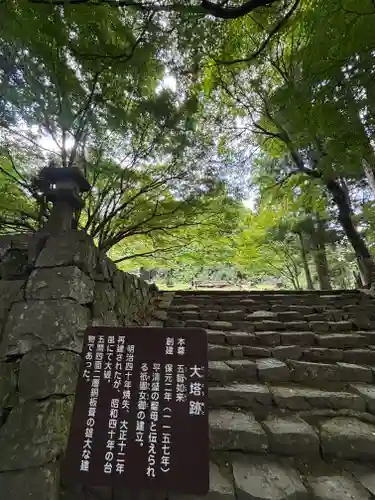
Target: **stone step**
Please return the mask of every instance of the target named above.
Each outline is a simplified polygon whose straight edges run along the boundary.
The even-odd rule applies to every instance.
[[[275,332],[270,331],[254,332],[241,332],[213,330],[206,329],[208,342],[211,344],[239,346],[287,346],[291,345],[306,346],[312,346],[324,349],[327,348],[339,349],[356,348],[365,348],[371,346],[375,343],[375,332],[367,332],[361,331],[354,333],[329,333],[319,334],[311,332]]]
[[[210,463],[210,492],[205,496],[206,500],[307,500],[311,498],[319,500],[369,500],[375,496],[375,467],[368,463],[361,463],[349,461],[334,462],[330,460],[318,458],[314,455],[285,460],[275,455],[264,456],[264,455],[216,452]],[[182,500],[198,498],[179,494],[169,494],[169,500]]]
[[[308,414],[317,410],[351,410],[361,412],[368,412],[375,415],[375,389],[372,385],[356,384],[350,387],[350,391],[331,391],[311,388],[295,385],[269,385],[258,383],[229,383],[228,385],[209,387],[208,400],[211,408],[238,408],[250,410],[256,415],[266,415],[273,411],[290,412],[304,412]]]
[[[346,290],[341,291],[337,290],[324,294],[320,291],[306,292],[308,291],[279,291],[275,290],[269,291],[263,291],[243,290],[239,291],[219,290],[187,290],[183,291],[178,291],[174,292],[174,296],[179,298],[190,297],[195,297],[204,298],[211,297],[215,298],[232,297],[248,298],[248,297],[265,300],[272,299],[286,300],[286,299],[291,298],[301,300],[306,300],[310,299],[317,300],[330,300],[352,298],[366,299],[371,297],[370,295],[361,293],[357,290],[350,291]]]
[[[172,327],[188,327],[201,328],[218,331],[262,332],[263,331],[296,332],[310,331],[316,333],[325,334],[336,333],[340,334],[352,332],[357,333],[358,331],[375,332],[375,322],[364,317],[352,321],[348,320],[332,321],[325,320],[308,322],[304,320],[292,321],[279,321],[272,319],[250,320],[231,319],[230,321],[221,319],[214,319],[214,314],[212,310],[209,310],[207,319],[197,319],[194,310],[184,311],[185,317],[168,314],[165,326]],[[186,319],[186,315],[190,315],[193,319]]]
[[[308,421],[297,415],[269,415],[264,419],[256,418],[251,411],[234,411],[226,409],[210,410],[209,417],[210,447],[214,451],[239,452],[246,453],[265,454],[269,453],[279,455],[297,457],[315,457],[319,460],[321,452],[323,458],[332,459],[371,461],[375,460],[375,425],[353,417],[341,417],[327,418],[312,425]]]
[[[286,307],[303,306],[331,309],[338,307],[352,306],[357,307],[369,307],[374,303],[374,299],[354,296],[342,297],[334,297],[329,300],[317,297],[308,298],[294,297],[264,297],[246,295],[238,296],[226,294],[211,296],[200,295],[179,297],[176,294],[173,298],[173,304],[178,305],[190,303],[205,306],[215,304],[219,304],[225,307],[231,306],[235,304],[242,307],[251,307],[253,306],[269,308],[270,306],[281,305]]]
[[[211,298],[205,297],[188,297],[182,298],[174,297],[172,304],[178,306],[188,304],[194,304],[204,308],[214,305],[219,305],[221,309],[235,308],[243,309],[256,307],[258,309],[264,309],[269,310],[275,306],[283,306],[285,311],[289,308],[298,308],[302,306],[313,308],[316,312],[328,310],[339,309],[355,310],[360,309],[370,309],[374,302],[374,299],[363,299],[349,298],[342,300],[335,299],[328,302],[325,300],[305,300],[290,298],[288,300],[282,299],[263,299],[247,297],[230,297],[225,295],[222,297],[215,297]]]
[[[372,367],[359,365],[345,362],[329,363],[312,362],[304,361],[288,360],[287,365],[290,370],[290,380],[294,382],[315,387],[326,387],[334,384],[355,382],[374,383],[374,371]]]
[[[337,350],[337,354],[343,355],[334,357],[336,350],[320,350],[316,348],[306,348],[301,352],[299,346],[288,346],[285,353],[278,347],[268,349],[263,347],[243,346],[232,347],[224,345],[208,345],[209,365],[209,379],[218,382],[222,380],[252,380],[257,377],[261,380],[266,380],[270,382],[281,380],[277,377],[308,385],[316,386],[327,383],[352,383],[356,382],[371,383],[375,382],[375,369],[370,362],[366,364],[368,353],[375,353],[375,351],[359,350]],[[358,352],[363,355],[363,359],[357,357]],[[357,364],[358,360],[364,364]]]
[[[375,351],[371,345],[371,349],[331,349],[293,345],[277,346],[273,347],[265,343],[266,344],[253,346],[249,345],[240,345],[234,346],[209,344],[209,360],[224,360],[233,358],[240,359],[244,358],[253,360],[258,358],[267,357],[271,357],[282,360],[300,360],[312,362],[320,362],[327,363],[344,362],[352,364],[357,364],[369,366],[375,366]]]
[[[178,314],[182,312],[195,310],[200,313],[205,312],[211,309],[216,310],[223,316],[227,313],[234,313],[236,311],[238,316],[243,317],[249,314],[249,319],[252,319],[251,314],[268,312],[274,314],[278,314],[280,319],[284,320],[293,319],[299,319],[311,316],[310,320],[317,319],[329,319],[336,320],[345,319],[349,316],[354,318],[363,315],[374,316],[373,303],[365,304],[336,304],[329,308],[323,304],[292,304],[272,303],[266,304],[230,302],[226,301],[225,303],[211,302],[200,303],[196,302],[191,303],[187,302],[177,304],[173,302],[167,310],[174,314]],[[191,306],[186,309],[185,306]]]

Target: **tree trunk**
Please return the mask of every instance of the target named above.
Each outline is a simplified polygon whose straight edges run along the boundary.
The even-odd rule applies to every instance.
[[[344,230],[346,235],[354,250],[358,261],[361,272],[364,285],[370,287],[375,275],[375,268],[372,256],[364,240],[354,225],[351,215],[351,210],[347,195],[345,193],[340,184],[337,180],[326,181],[326,186],[333,198],[338,208],[339,212],[338,219]]]
[[[355,283],[357,288],[362,288],[363,286],[363,284],[361,276],[359,272],[353,272]]]
[[[298,232],[298,234],[300,242],[301,256],[304,268],[306,278],[307,288],[309,290],[314,290],[314,288],[310,271],[307,259],[306,251],[304,242],[303,237],[301,232]]]
[[[314,227],[311,233],[311,238],[314,250],[313,253],[314,260],[319,282],[320,288],[322,290],[331,290],[332,288],[330,283],[328,263],[326,254],[325,241],[325,232],[324,223],[317,213],[317,222],[316,227]]]
[[[363,161],[362,163],[364,172],[373,195],[375,198],[375,158],[374,149],[370,139],[374,140],[373,134],[371,134],[371,126],[362,119],[361,114],[361,107],[354,97],[352,87],[347,87],[347,97],[349,105],[353,107],[356,111],[356,117],[352,116],[354,128],[357,132],[361,131],[363,133],[364,145],[365,148],[363,156]],[[368,95],[369,89],[365,86],[367,97]]]
[[[374,197],[375,197],[375,178],[374,167],[375,161],[371,166],[366,160],[362,160],[364,161],[363,166],[364,170],[368,183],[369,187],[370,187]]]

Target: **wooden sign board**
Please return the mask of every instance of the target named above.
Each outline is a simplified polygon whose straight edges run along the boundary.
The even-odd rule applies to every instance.
[[[83,359],[78,382],[68,445],[63,467],[64,478],[68,482],[77,482],[99,486],[124,487],[137,490],[146,489],[205,495],[209,488],[209,462],[207,384],[207,338],[205,330],[192,328],[126,328],[96,327],[86,330],[82,355]]]

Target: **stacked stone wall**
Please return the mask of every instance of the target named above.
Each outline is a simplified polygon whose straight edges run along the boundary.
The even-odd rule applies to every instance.
[[[0,237],[0,500],[26,499],[51,500],[60,498],[60,460],[66,447],[84,332],[88,326],[148,326],[151,322],[153,309],[158,297],[156,287],[131,274],[120,271],[112,261],[100,253],[89,236],[79,231],[70,230],[55,236],[15,235]]]

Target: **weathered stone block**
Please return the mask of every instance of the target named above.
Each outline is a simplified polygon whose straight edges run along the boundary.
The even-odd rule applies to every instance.
[[[327,457],[334,457],[346,459],[375,459],[375,426],[361,421],[356,418],[336,417],[328,421],[321,425],[321,443],[323,455]]]
[[[363,487],[370,492],[372,496],[371,498],[375,496],[375,471],[373,466],[366,464],[362,464],[351,462],[346,462],[344,467],[354,476],[356,480],[360,482]],[[356,496],[351,498],[357,498]]]
[[[35,235],[32,233],[21,233],[17,234],[12,234],[11,237],[11,248],[14,249],[26,250],[28,248],[30,240]]]
[[[212,344],[217,344],[222,345],[226,343],[226,337],[224,332],[217,331],[211,330],[207,330],[206,329],[208,342]]]
[[[328,322],[324,321],[311,321],[309,324],[311,330],[312,330],[315,332],[320,333],[329,332],[330,330]]]
[[[313,307],[309,305],[293,304],[293,305],[289,307],[292,307],[292,309],[297,311],[301,313],[305,316],[305,320],[306,318],[307,320],[306,315],[313,314],[314,312],[314,307]]]
[[[341,321],[329,321],[328,324],[330,330],[334,332],[340,332],[349,331],[351,330],[353,325],[351,321],[343,320]]]
[[[179,317],[183,320],[185,321],[190,320],[200,320],[198,319],[204,320],[204,318],[201,318],[199,312],[200,311],[194,310],[185,310],[187,311],[183,311],[179,312]]]
[[[314,345],[315,338],[313,332],[282,332],[280,335],[280,341],[282,345],[291,345],[306,346],[310,346]]]
[[[12,278],[26,278],[29,273],[31,269],[28,260],[28,255],[27,250],[10,249],[3,258],[0,263],[0,278],[6,280]]]
[[[371,321],[370,316],[367,312],[363,311],[362,310],[362,314],[359,316],[354,317],[352,321],[354,325],[358,328],[366,330],[371,329],[370,327]]]
[[[174,320],[170,319],[167,319],[165,322],[164,326],[169,327],[181,327],[181,328],[185,327],[185,323],[182,321]]]
[[[288,346],[281,345],[271,349],[272,356],[275,358],[280,360],[293,359],[297,360],[301,358],[303,350],[301,346],[292,346],[294,345]]]
[[[13,302],[19,301],[23,300],[23,287],[26,281],[22,280],[0,280],[0,331],[3,324],[6,319],[9,310]]]
[[[104,254],[102,254],[98,256],[96,271],[96,276],[101,276],[101,279],[105,281],[111,281],[114,275],[117,271],[117,267],[115,263]]]
[[[88,309],[68,299],[60,300],[20,302],[13,305],[9,314],[2,347],[2,351],[7,355],[15,355],[27,353],[34,348],[43,345],[50,349],[65,348],[80,352],[82,348],[82,338],[78,338],[87,327],[89,319],[89,313]]]
[[[283,310],[278,313],[278,319],[283,321],[292,322],[303,320],[305,319],[303,314],[300,313],[302,312],[289,310],[287,311]]]
[[[115,309],[118,317],[122,319],[122,320],[127,319],[128,319],[134,315],[134,307],[130,302],[129,297],[124,294],[120,294],[116,295],[116,302]]]
[[[332,322],[339,322],[347,319],[344,311],[339,309],[331,309],[323,313],[324,319],[325,320]],[[341,330],[336,330],[339,331]]]
[[[340,374],[341,372],[339,367],[335,365],[328,364],[322,363],[313,363],[309,362],[289,360],[288,363],[291,369],[292,377],[294,381],[303,383],[316,382],[322,383],[323,382],[340,381]]]
[[[203,320],[212,321],[217,319],[219,314],[219,311],[217,310],[201,310],[199,314],[201,319]]]
[[[345,362],[350,363],[361,364],[366,365],[375,366],[375,351],[368,349],[351,349],[344,351],[343,358]]]
[[[264,320],[262,321],[258,321],[253,323],[253,327],[255,332],[263,331],[268,332],[273,332],[277,331],[282,330],[285,328],[285,324],[278,321]]]
[[[108,312],[104,313],[99,317],[93,317],[91,321],[91,326],[128,326],[124,321],[122,322],[119,320],[115,312],[116,311],[106,311]],[[157,325],[153,325],[149,324],[148,326],[163,326],[162,322],[161,324]]]
[[[277,359],[271,358],[266,358],[257,360],[257,368],[259,380],[261,381],[274,382],[272,381],[282,382],[290,380],[290,371],[287,365],[283,362]]]
[[[278,316],[278,314],[274,312],[270,311],[263,310],[259,310],[247,315],[246,318],[248,320],[255,320],[257,321],[265,319],[266,320],[272,319],[276,319]]]
[[[92,307],[92,313],[93,317],[100,317],[104,315],[109,311],[114,310],[116,301],[115,291],[111,283],[105,282],[96,282],[94,292],[94,301]]]
[[[367,341],[366,337],[361,335],[355,334],[338,334],[324,335],[316,335],[317,342],[321,347],[332,348],[338,348],[342,349],[350,347],[361,347],[366,345]]]
[[[215,321],[211,322],[206,326],[213,330],[217,330],[228,331],[233,329],[233,327],[232,323],[224,321]]]
[[[261,457],[236,457],[232,463],[235,484],[236,498],[239,500],[307,500],[309,496],[296,470],[287,465]]]
[[[228,344],[233,345],[254,345],[256,340],[255,337],[252,333],[242,332],[232,332],[226,334],[226,340]]]
[[[310,329],[309,323],[307,321],[303,321],[302,320],[298,321],[293,321],[285,322],[284,326],[285,330],[291,331],[289,330],[296,331],[305,331]]]
[[[268,449],[268,442],[266,434],[259,423],[255,419],[253,415],[225,410],[212,410],[209,415],[210,437],[211,450],[228,450],[249,451],[257,453],[266,453]]]
[[[112,281],[116,296],[122,296],[124,293],[127,298],[128,298],[129,292],[129,288],[128,284],[125,288],[125,281],[126,277],[125,273],[118,269],[117,269],[115,273],[113,274]]]
[[[209,345],[208,348],[208,359],[214,361],[221,360],[230,359],[232,355],[231,348],[227,346],[221,345]]]
[[[246,356],[256,358],[266,357],[270,357],[272,352],[268,349],[262,347],[250,346],[245,346],[241,349],[243,349],[243,354]]]
[[[319,438],[311,426],[298,416],[292,416],[284,418],[276,417],[270,417],[262,423],[268,434],[270,447],[270,451],[277,454],[286,455],[319,455]]]
[[[246,299],[242,299],[238,302],[245,305],[247,305],[245,306],[256,304],[256,301],[254,299],[248,298],[244,298]]]
[[[80,363],[80,355],[67,351],[56,351],[36,350],[28,353],[22,358],[20,365],[19,380],[18,384],[21,397],[27,399],[39,399],[46,398],[53,395],[70,395],[74,393],[76,385]]]
[[[306,390],[292,387],[270,387],[271,392],[275,403],[279,408],[286,409],[294,411],[303,410],[307,410],[311,408],[309,403],[305,397],[305,391]]]
[[[363,399],[356,394],[345,392],[333,392],[310,388],[286,387],[270,387],[276,405],[280,408],[296,411],[319,409],[334,409],[338,410],[345,409],[350,409],[358,411],[365,411],[365,403]]]
[[[0,362],[0,422],[1,420],[4,409],[8,408],[14,404],[16,395],[17,383],[17,379],[16,372],[19,366],[19,362]]]
[[[172,303],[169,307],[170,310],[180,311],[185,310],[198,310],[199,308],[199,306],[195,304],[179,304],[177,305]],[[166,293],[163,293],[163,297],[165,294]]]
[[[370,500],[371,496],[366,490],[350,478],[338,473],[336,475],[330,474],[326,474],[307,478],[307,485],[310,487],[315,499],[320,500]]]
[[[342,363],[340,362],[336,364],[340,369],[340,378],[342,381],[355,382],[365,382],[371,383],[373,380],[372,372],[370,368],[353,364],[347,363]]]
[[[229,365],[234,371],[235,377],[239,379],[252,380],[257,378],[257,371],[256,364],[252,361],[244,359],[239,360],[233,360],[227,361],[227,365]]]
[[[0,260],[3,259],[3,258],[11,247],[11,237],[7,235],[1,235],[0,238]]]
[[[61,267],[40,269],[35,269],[31,274],[26,286],[26,298],[29,300],[63,299],[68,298],[76,300],[79,304],[86,304],[92,302],[94,298],[94,282],[76,266]]]
[[[309,312],[309,314],[304,315],[304,320],[308,321],[309,322],[322,322],[326,320],[324,313],[316,313],[312,312],[313,310],[312,308]]]
[[[231,330],[233,331],[237,331],[242,333],[244,332],[248,333],[252,333],[254,331],[254,327],[252,322],[246,321],[237,321],[233,320],[232,322],[232,326]]]
[[[185,327],[200,328],[204,328],[204,329],[208,328],[209,324],[207,321],[201,320],[189,320],[185,321]]]
[[[280,334],[276,332],[272,331],[267,331],[262,332],[257,332],[255,335],[257,340],[257,344],[258,344],[262,346],[275,346],[280,345]]]
[[[323,363],[327,362],[328,363],[339,361],[343,359],[343,350],[338,349],[320,348],[308,348],[303,351],[302,359],[305,361],[321,362]]]
[[[244,310],[229,310],[225,311],[219,312],[219,319],[225,321],[240,320],[244,319],[246,314]]]
[[[235,372],[228,364],[223,361],[208,361],[208,378],[209,380],[225,384],[234,380],[235,376]]]
[[[231,407],[251,409],[255,410],[260,409],[264,410],[264,408],[272,406],[272,397],[267,387],[259,384],[234,384],[224,387],[213,387],[209,388],[208,399],[211,406],[216,407]]]
[[[36,261],[36,267],[52,267],[72,265],[76,265],[85,272],[89,274],[95,270],[97,262],[97,250],[91,237],[81,231],[74,230],[70,230],[61,233],[48,239],[45,246],[40,253]]]
[[[375,413],[375,386],[373,385],[361,384],[353,384],[352,383],[351,388],[355,390],[366,402],[368,409],[371,413]]]
[[[2,500],[21,500],[25,499],[36,500],[59,500],[59,478],[58,463],[53,464],[49,464],[43,467],[30,468],[20,471],[4,472],[0,474],[0,492]]]
[[[243,352],[243,348],[240,346],[234,346],[236,347],[232,347],[232,354],[233,358],[242,358],[244,354]]]
[[[210,488],[208,494],[204,496],[199,496],[183,494],[168,494],[168,500],[200,500],[198,499],[207,500],[235,500],[234,489],[231,479],[228,473],[228,471],[220,469],[220,467],[214,463],[210,461]]]
[[[0,429],[0,471],[8,471],[41,466],[51,462],[63,452],[66,446],[73,403],[72,397],[41,402],[27,402],[14,407],[10,413],[5,423]]]

